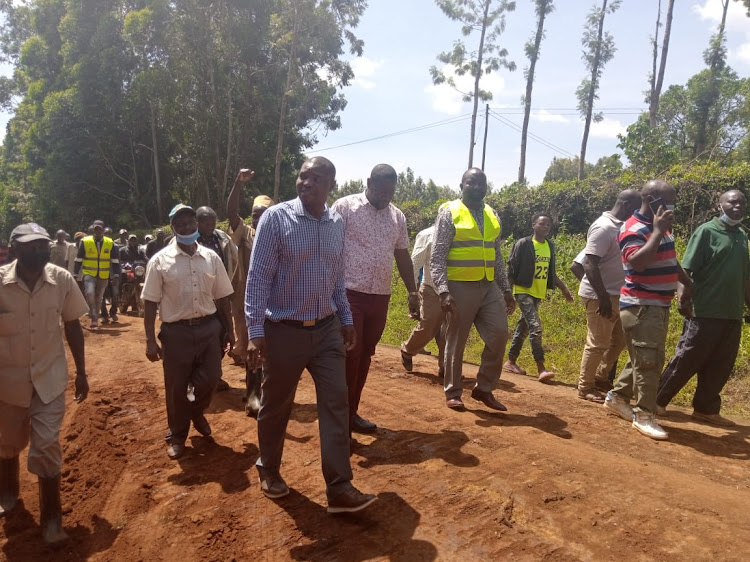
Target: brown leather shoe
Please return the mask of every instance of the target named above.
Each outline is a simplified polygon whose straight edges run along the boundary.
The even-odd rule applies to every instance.
[[[731,427],[737,424],[732,420],[724,417],[719,414],[706,414],[695,411],[694,410],[691,416],[694,420],[705,422],[713,425],[725,427]]]
[[[356,413],[350,421],[350,426],[352,431],[359,433],[374,433],[377,429],[377,425],[374,423],[362,417],[357,414]]]
[[[491,392],[486,391],[482,391],[476,387],[471,391],[471,396],[473,399],[481,402],[488,407],[495,410],[500,411],[507,411],[507,407],[498,401]]]
[[[289,488],[281,476],[276,473],[267,473],[264,471],[260,474],[261,484],[261,490],[265,496],[271,499],[276,499],[287,496],[290,492]]]
[[[462,411],[466,408],[464,404],[460,398],[454,398],[452,399],[447,399],[446,404],[448,408],[458,411]]]
[[[211,428],[209,423],[203,414],[198,414],[192,420],[194,428],[202,435],[206,437],[210,436],[212,432]]]
[[[600,404],[603,404],[605,400],[605,396],[597,389],[591,389],[589,390],[578,390],[578,397],[585,400]]]

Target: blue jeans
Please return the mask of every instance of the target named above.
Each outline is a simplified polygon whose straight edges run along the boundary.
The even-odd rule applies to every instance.
[[[521,315],[516,326],[508,355],[509,359],[515,362],[520,354],[524,341],[528,335],[531,346],[533,358],[537,362],[544,362],[544,352],[542,346],[542,324],[538,313],[538,309],[541,299],[532,296],[524,293],[514,295]]]
[[[87,275],[83,276],[84,291],[85,297],[89,308],[89,312],[92,322],[97,322],[99,318],[99,308],[108,283],[108,279],[104,279]]]

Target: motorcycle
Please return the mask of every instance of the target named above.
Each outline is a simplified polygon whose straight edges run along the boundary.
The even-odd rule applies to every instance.
[[[122,280],[120,290],[120,310],[124,314],[130,306],[133,312],[140,317],[144,317],[144,304],[140,297],[145,279],[146,267],[146,261],[137,260],[131,264],[127,263],[122,265]]]

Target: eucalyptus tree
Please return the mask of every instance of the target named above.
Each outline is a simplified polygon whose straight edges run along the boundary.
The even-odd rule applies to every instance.
[[[451,51],[442,52],[437,57],[444,65],[448,65],[453,72],[433,66],[429,69],[434,85],[447,84],[461,93],[465,102],[473,102],[470,133],[468,168],[473,166],[477,114],[479,101],[486,102],[492,100],[492,92],[481,89],[481,79],[484,75],[504,68],[511,71],[515,70],[516,64],[508,58],[508,51],[499,45],[498,41],[506,26],[506,13],[514,11],[517,3],[507,0],[435,0],[438,6],[447,17],[460,23],[462,36],[468,37],[475,33],[479,33],[479,41],[476,50],[469,49],[461,38],[456,40]],[[473,78],[473,88],[469,93],[457,89],[454,75],[458,77],[468,75]]]
[[[584,49],[582,57],[590,74],[583,80],[576,91],[576,95],[578,99],[578,108],[584,118],[584,128],[579,159],[578,179],[582,179],[585,175],[585,157],[591,123],[601,121],[604,117],[599,113],[594,113],[594,105],[598,97],[598,92],[601,78],[605,64],[613,58],[616,50],[614,39],[610,33],[604,31],[605,16],[615,12],[621,4],[621,0],[602,0],[601,7],[594,5],[586,19],[582,41],[582,45]]]
[[[662,90],[671,33],[674,7],[675,0],[669,0],[668,3],[660,56],[658,38],[659,33],[661,13],[661,0],[658,0],[656,27],[653,39],[653,48],[652,71],[650,75],[649,106],[649,123],[651,127],[655,126],[658,112],[659,98]],[[659,61],[657,72],[657,60]]]

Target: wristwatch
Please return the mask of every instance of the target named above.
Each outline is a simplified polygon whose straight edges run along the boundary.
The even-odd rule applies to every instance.
[[[418,292],[414,291],[416,292],[408,292],[408,295],[411,296],[418,296]]]

